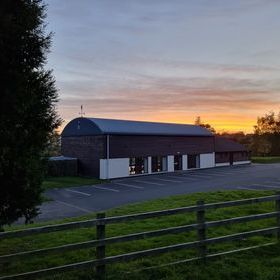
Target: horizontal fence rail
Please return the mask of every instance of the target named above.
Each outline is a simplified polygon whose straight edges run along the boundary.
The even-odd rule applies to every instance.
[[[125,242],[139,240],[152,237],[156,237],[168,234],[176,234],[190,231],[195,230],[199,228],[199,224],[191,224],[187,225],[174,227],[157,230],[138,233],[131,234],[122,236],[112,237],[104,239],[88,241],[65,245],[49,248],[30,251],[23,252],[0,256],[0,262],[9,261],[13,259],[22,257],[27,256],[37,255],[49,253],[60,253],[65,251],[69,251],[77,249],[84,249],[99,246],[103,246],[109,244]],[[206,228],[232,224],[240,222],[246,222],[258,220],[271,218],[275,218],[278,216],[278,212],[270,212],[272,213],[267,213],[227,219],[216,221],[208,222],[204,223]]]
[[[66,230],[96,226],[97,219],[92,219],[78,222],[73,222],[56,225],[52,225],[33,228],[21,230],[10,231],[6,232],[0,232],[0,238],[19,237],[29,236],[31,234],[36,234],[47,233]],[[200,208],[200,206],[187,206],[189,207],[184,207],[159,211],[155,211],[143,213],[104,218],[104,222],[107,224],[110,224],[131,221],[132,220],[140,220],[150,218],[154,218],[163,216],[181,214],[185,213],[198,211]],[[241,200],[223,202],[206,204],[203,206],[206,210],[237,206],[249,204],[265,202],[274,201],[278,200],[278,195],[269,196],[256,198],[243,199]]]
[[[256,249],[273,245],[278,244],[275,242],[269,242],[271,243],[266,243],[261,245],[251,246],[243,248],[231,250],[224,252],[209,254],[207,254],[207,259],[220,256],[223,256],[239,252],[242,252],[254,249]],[[146,268],[137,269],[130,271],[127,272],[127,274],[135,273],[143,271],[150,270],[157,268],[181,264],[195,261],[203,259],[200,257],[193,257],[195,258],[185,259],[181,260],[163,264],[154,266],[144,267]]]
[[[64,230],[96,226],[96,240],[82,242],[35,250],[16,253],[0,256],[0,263],[5,263],[10,262],[16,259],[31,257],[74,250],[87,249],[92,247],[96,247],[96,259],[92,260],[33,271],[14,275],[2,276],[0,280],[13,279],[30,279],[55,273],[60,273],[78,269],[83,269],[91,267],[96,267],[96,272],[98,279],[105,279],[105,268],[107,264],[112,264],[117,262],[133,260],[139,258],[185,249],[197,248],[199,256],[192,259],[204,259],[215,255],[207,255],[207,245],[230,241],[232,241],[259,235],[276,234],[279,241],[280,233],[280,195],[273,195],[264,197],[206,204],[202,201],[199,201],[196,206],[183,207],[179,208],[128,215],[112,217],[105,217],[104,213],[96,214],[98,218],[79,222],[74,222],[57,225],[53,225],[1,233],[0,238],[7,238],[20,237],[43,233],[49,233]],[[162,229],[106,238],[106,225],[116,223],[153,218],[184,213],[197,212],[197,222],[193,224],[179,226]],[[106,245],[143,239],[171,234],[177,234],[195,230],[197,233],[197,241],[190,242],[172,245],[119,255],[106,257]],[[213,210],[221,208],[238,206],[257,203],[268,202],[275,201],[275,212],[251,215],[207,222],[205,219],[205,214],[207,210]],[[244,232],[219,237],[207,238],[207,229],[213,227],[235,224],[272,218],[276,218],[277,226],[273,227]],[[231,251],[215,254],[222,255]]]
[[[106,257],[100,260],[96,260],[86,261],[78,263],[65,265],[51,268],[44,269],[32,272],[22,273],[22,274],[0,277],[0,280],[7,279],[30,279],[35,277],[49,275],[49,273],[53,273],[64,272],[76,269],[83,269],[95,266],[108,264],[112,264],[117,262],[124,261],[133,260],[138,258],[176,251],[184,249],[188,249],[195,248],[203,244],[215,244],[227,241],[232,241],[259,235],[275,233],[279,230],[279,227],[272,227],[264,229],[257,230],[235,234],[219,237],[207,239],[203,241],[197,241],[184,243],[162,247],[146,250],[134,252],[116,256]]]

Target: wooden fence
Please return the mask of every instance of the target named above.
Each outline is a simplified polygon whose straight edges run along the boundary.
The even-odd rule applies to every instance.
[[[67,272],[72,270],[96,267],[96,274],[98,279],[105,279],[106,270],[106,265],[123,261],[127,261],[163,253],[184,249],[197,248],[199,256],[182,262],[201,259],[204,260],[209,257],[223,255],[248,249],[255,248],[255,246],[211,255],[207,254],[207,245],[230,241],[239,240],[254,236],[276,233],[279,242],[280,234],[280,194],[278,195],[215,203],[205,204],[204,201],[198,201],[197,205],[193,206],[128,215],[111,217],[105,217],[105,213],[98,213],[96,219],[33,228],[0,233],[0,240],[7,238],[28,236],[32,235],[74,229],[88,227],[96,227],[96,240],[89,241],[30,251],[16,253],[0,256],[0,263],[5,263],[10,262],[16,259],[37,255],[43,255],[51,253],[60,253],[66,251],[96,247],[96,259],[33,271],[19,274],[4,276],[0,277],[0,280],[13,279],[30,279],[57,273]],[[197,223],[193,224],[167,228],[162,229],[119,236],[106,238],[106,225],[116,223],[146,219],[192,212],[196,212]],[[131,241],[172,234],[187,232],[197,230],[197,241],[177,244],[119,255],[106,257],[106,245],[116,243]],[[207,222],[205,218],[205,212],[211,209],[215,209],[267,202],[275,201],[275,211],[267,213],[237,217],[215,221],[211,221]],[[275,218],[277,222],[277,226],[212,238],[207,238],[207,229],[213,227],[238,223],[267,219],[270,218]]]

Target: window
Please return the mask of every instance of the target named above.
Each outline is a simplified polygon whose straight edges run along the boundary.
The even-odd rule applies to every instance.
[[[174,158],[174,168],[175,172],[177,170],[182,170],[182,155],[175,155]]]
[[[201,167],[200,166],[200,155],[188,155],[188,169],[197,168]]]
[[[148,172],[148,159],[145,157],[132,157],[134,158],[130,158],[129,163],[129,174],[132,175],[139,174],[143,174]]]
[[[167,157],[165,156],[155,156],[153,157],[152,158],[152,172],[156,172],[167,171]]]

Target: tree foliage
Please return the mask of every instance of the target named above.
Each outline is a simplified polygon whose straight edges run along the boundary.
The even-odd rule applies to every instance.
[[[60,123],[55,107],[57,100],[57,92],[51,71],[44,69],[51,41],[51,34],[46,34],[44,22],[46,16],[44,4],[39,0],[0,0],[0,64],[2,69],[1,73],[0,118],[0,133],[1,137],[0,154],[0,227],[5,224],[9,224],[23,216],[27,223],[38,214],[38,206],[41,202],[41,185],[44,169],[43,153],[47,145],[49,136]]]
[[[195,125],[197,125],[203,127],[207,129],[214,134],[216,133],[216,130],[211,125],[207,123],[203,123],[200,116],[197,116],[195,120]]]
[[[50,135],[48,141],[45,153],[45,156],[48,157],[60,156],[61,154],[61,136],[57,130],[54,130]]]
[[[234,140],[240,143],[245,145],[251,152],[253,156],[280,156],[280,112],[278,115],[273,112],[271,112],[261,117],[258,117],[256,125],[254,127],[254,133],[246,134],[243,132],[229,133],[225,133],[219,134],[225,137]]]
[[[252,146],[252,150],[255,155],[268,156],[266,155],[279,156],[280,154],[280,112],[276,115],[273,111],[259,118],[258,116],[257,123],[254,127],[254,132]]]
[[[252,136],[252,134],[246,134],[242,131],[237,131],[239,132],[223,132],[216,134],[226,138],[232,140],[241,144],[245,145],[248,150],[252,149],[251,148]]]

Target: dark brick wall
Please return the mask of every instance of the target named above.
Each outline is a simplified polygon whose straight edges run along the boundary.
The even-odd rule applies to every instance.
[[[167,155],[176,155],[178,151],[182,154],[191,154],[212,153],[214,150],[214,137],[203,137],[169,136],[140,136],[118,135],[110,135],[110,158],[120,158],[125,157],[144,156]]]
[[[80,136],[78,137],[62,137],[62,155],[72,157],[78,158],[78,171],[80,175],[99,177],[99,159],[104,158],[106,145],[106,136]]]
[[[195,137],[177,136],[173,137],[169,136],[150,136],[110,135],[110,158],[119,158],[139,156],[170,155],[176,155],[178,151],[182,154],[193,154],[210,153],[214,151],[214,137]],[[62,137],[62,155],[72,157],[78,158],[79,172],[82,175],[99,177],[99,159],[106,158],[106,136],[90,136],[68,137]]]
[[[233,161],[235,162],[242,161],[246,161],[250,160],[250,156],[249,152],[244,151],[242,152],[221,152],[215,153],[215,162],[218,163],[226,163],[230,162],[230,154],[233,154]]]
[[[230,161],[230,153],[228,152],[223,153],[225,152],[221,153],[215,153],[215,162],[218,163],[226,163]]]
[[[250,159],[249,154],[248,152],[234,152],[233,154],[233,158],[234,162],[242,161],[246,161]]]

